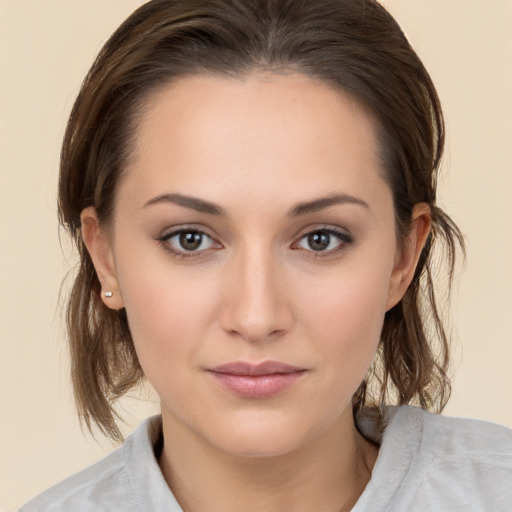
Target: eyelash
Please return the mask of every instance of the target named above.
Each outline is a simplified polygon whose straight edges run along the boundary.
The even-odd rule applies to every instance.
[[[222,246],[204,231],[200,229],[192,227],[188,228],[186,227],[182,227],[160,237],[157,240],[165,250],[171,253],[174,257],[182,259],[187,258],[192,258],[201,256],[206,251],[210,249],[194,250],[179,249],[173,248],[170,242],[171,239],[178,236],[191,234],[196,235],[200,235],[202,238],[200,243],[203,244],[205,238],[209,239],[213,245]]]
[[[199,257],[212,248],[210,247],[200,250],[190,250],[173,248],[169,241],[173,238],[182,235],[201,235],[200,247],[203,243],[205,237],[210,240],[212,245],[218,245],[214,249],[222,248],[221,244],[217,242],[203,230],[192,227],[183,227],[157,238],[157,241],[162,245],[165,250],[169,252],[175,257],[181,259]],[[311,230],[304,234],[290,247],[294,250],[300,250],[299,245],[301,241],[306,240],[311,236],[321,234],[338,239],[338,244],[334,249],[324,250],[304,249],[312,254],[309,255],[316,258],[328,256],[337,253],[347,246],[354,242],[352,236],[344,232],[331,228],[325,227]]]
[[[354,241],[353,237],[347,233],[332,228],[324,227],[325,228],[320,228],[309,231],[300,237],[298,241],[293,244],[292,248],[296,248],[299,243],[303,240],[307,240],[309,236],[322,234],[337,238],[338,242],[337,246],[333,249],[316,251],[312,249],[306,252],[310,252],[312,257],[325,257],[339,252],[349,245],[353,243]]]

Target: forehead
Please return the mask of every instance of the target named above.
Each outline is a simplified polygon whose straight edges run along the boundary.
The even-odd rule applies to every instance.
[[[280,75],[268,74],[254,74],[240,79],[199,76],[182,78],[155,94],[149,99],[136,134],[134,155],[127,171],[127,182],[132,182],[141,196],[157,195],[164,188],[173,188],[172,192],[185,192],[192,186],[195,193],[207,196],[225,192],[227,186],[248,194],[264,185],[270,198],[286,190],[289,197],[300,195],[304,186],[310,187],[312,193],[325,194],[331,189],[370,188],[376,184],[382,185],[374,122],[370,115],[347,95],[331,88],[324,83],[299,74]]]

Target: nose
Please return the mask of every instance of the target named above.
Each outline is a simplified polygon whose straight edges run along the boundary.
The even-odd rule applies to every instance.
[[[269,251],[258,250],[243,250],[234,257],[229,270],[229,276],[224,283],[225,299],[223,310],[220,315],[220,319],[223,329],[232,335],[237,336],[251,342],[262,342],[280,337],[290,330],[293,322],[293,317],[290,299],[285,282],[285,277],[279,264]]]

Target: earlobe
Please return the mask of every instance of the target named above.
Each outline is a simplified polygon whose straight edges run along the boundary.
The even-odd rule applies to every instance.
[[[95,207],[87,207],[81,213],[81,232],[83,241],[91,258],[101,285],[101,298],[107,307],[117,310],[123,308],[124,306],[118,283],[117,275],[111,246],[111,242],[107,234],[100,224]]]
[[[407,290],[413,278],[420,255],[430,232],[431,224],[431,210],[427,203],[418,203],[413,207],[411,228],[401,248],[398,252],[393,271],[391,276],[386,310],[389,310],[399,302]]]

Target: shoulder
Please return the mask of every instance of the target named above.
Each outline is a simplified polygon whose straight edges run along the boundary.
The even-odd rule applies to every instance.
[[[20,512],[92,512],[119,510],[126,512],[140,510],[137,493],[134,488],[138,483],[133,481],[133,476],[130,466],[130,460],[136,456],[139,465],[143,468],[147,465],[156,464],[150,437],[152,425],[159,421],[156,417],[143,422],[139,427],[125,442],[122,448],[116,450],[103,459],[52,487],[21,507]]]
[[[80,511],[91,510],[90,504],[96,502],[101,495],[112,492],[112,489],[118,489],[126,487],[127,477],[124,473],[122,449],[118,449],[100,461],[75,474],[45,491],[21,508],[19,512],[30,512],[34,511],[54,512],[68,510]]]
[[[512,471],[512,430],[500,425],[484,421],[473,419],[447,417],[431,413],[412,407],[402,407],[391,413],[389,422],[390,434],[395,433],[403,436],[404,428],[417,434],[412,438],[418,441],[418,453],[432,464],[442,464],[446,461],[453,463],[457,461],[464,462],[466,468],[472,464],[487,465],[508,471]]]
[[[512,430],[498,425],[477,420],[446,417],[430,413],[414,407],[387,407],[383,418],[374,411],[363,411],[357,418],[358,426],[365,436],[380,444],[379,455],[369,483],[353,512],[413,510],[417,512],[443,510],[470,512],[510,512],[512,500]]]
[[[512,430],[496,424],[478,420],[446,417],[429,413],[416,408],[400,408],[390,415],[388,436],[396,443],[400,439],[407,439],[410,459],[410,468],[406,482],[412,484],[409,489],[411,504],[430,503],[434,506],[450,507],[456,510],[476,511],[485,510],[502,511],[509,510],[512,502]]]

